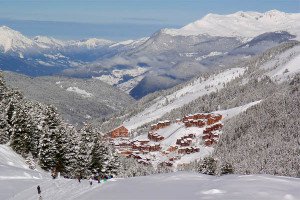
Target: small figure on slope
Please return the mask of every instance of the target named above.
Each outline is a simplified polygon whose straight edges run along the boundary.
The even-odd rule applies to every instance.
[[[38,184],[37,189],[39,197],[40,200],[42,199],[41,194],[41,189],[39,185]]]
[[[89,182],[91,187],[93,182],[91,181],[93,181],[91,176],[89,179]]]

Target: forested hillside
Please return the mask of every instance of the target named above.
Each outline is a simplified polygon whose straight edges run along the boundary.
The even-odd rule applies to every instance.
[[[52,106],[30,101],[23,97],[22,93],[7,87],[3,79],[3,74],[0,72],[0,143],[9,145],[26,159],[28,165],[33,169],[38,165],[46,171],[59,172],[63,175],[69,177],[76,177],[80,175],[86,178],[97,173],[104,175],[133,176],[149,174],[155,172],[149,168],[141,166],[131,159],[126,160],[120,157],[115,153],[114,149],[102,136],[99,131],[86,123],[80,130],[76,130],[73,126],[64,122],[59,115],[56,108]]]
[[[300,121],[299,117],[300,109],[300,76],[297,76],[281,90],[278,90],[259,104],[249,109],[245,112],[231,119],[225,123],[222,136],[216,149],[215,156],[223,162],[227,162],[232,164],[235,173],[250,174],[264,173],[278,175],[300,177],[300,164],[299,160],[300,150]]]

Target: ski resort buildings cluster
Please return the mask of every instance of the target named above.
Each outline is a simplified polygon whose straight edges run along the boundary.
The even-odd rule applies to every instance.
[[[146,164],[154,163],[172,167],[176,161],[181,159],[181,157],[201,152],[201,148],[207,148],[211,147],[218,142],[220,131],[223,126],[221,122],[222,118],[222,115],[209,113],[199,113],[185,116],[181,119],[177,119],[172,122],[168,120],[159,122],[150,126],[148,133],[130,139],[130,131],[123,125],[106,134],[119,153],[127,157],[131,157],[138,160],[139,163]]]

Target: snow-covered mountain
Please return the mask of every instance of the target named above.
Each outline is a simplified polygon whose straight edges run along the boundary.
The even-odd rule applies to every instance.
[[[167,89],[191,79],[197,75],[219,69],[223,69],[235,65],[279,44],[299,39],[299,13],[287,13],[274,10],[265,13],[251,12],[239,12],[227,15],[209,14],[203,18],[180,29],[165,29],[158,31],[149,37],[118,42],[94,38],[82,40],[63,41],[49,37],[39,36],[32,38],[27,37],[7,27],[1,27],[0,46],[0,67],[4,70],[8,70],[32,76],[51,75],[60,75],[83,78],[98,78],[125,91],[137,99],[156,91]]]
[[[108,40],[95,38],[91,38],[89,39],[77,41],[70,41],[69,40],[68,45],[76,47],[76,46],[79,47],[83,48],[84,47],[88,49],[91,49],[103,46],[108,46],[114,44],[115,42]]]
[[[287,13],[281,12],[277,10],[271,10],[264,13],[254,12],[244,12],[240,11],[232,14],[227,15],[209,14],[199,20],[189,24],[179,29],[165,29],[164,32],[171,35],[176,36],[180,35],[187,36],[205,34],[213,36],[231,37],[250,38],[257,36],[266,32],[286,31],[297,36],[298,40],[300,36],[300,13]]]
[[[41,36],[37,36],[33,38],[34,41],[40,44],[42,44],[49,47],[54,48],[60,47],[60,48],[65,46],[66,44],[66,42],[61,40],[56,39],[51,37]]]
[[[31,38],[27,37],[23,35],[19,32],[12,29],[6,26],[0,26],[0,46],[4,52],[12,51],[13,52],[19,51],[22,52],[34,49],[44,49],[59,48],[78,47],[90,49],[95,48],[102,46],[108,46],[114,44],[115,42],[103,39],[93,38],[88,39],[84,40],[76,40],[64,41],[60,40],[50,37],[42,36],[38,36]]]
[[[22,52],[26,50],[32,49],[35,48],[47,48],[47,46],[34,41],[31,39],[21,34],[21,33],[10,28],[5,26],[1,26],[0,29],[0,48],[4,53],[9,51]]]

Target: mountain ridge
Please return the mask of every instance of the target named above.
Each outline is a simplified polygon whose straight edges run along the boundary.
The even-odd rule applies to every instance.
[[[247,12],[239,11],[235,13],[227,15],[209,14],[205,16],[201,19],[191,23],[179,29],[164,29],[164,32],[174,36],[178,35],[187,36],[205,34],[216,36],[239,37],[243,39],[244,37],[247,40],[265,32],[284,31],[288,31],[292,34],[297,35],[298,40],[300,36],[300,26],[296,24],[300,19],[300,13],[287,13],[281,12],[277,10],[272,10],[264,13],[254,12]]]

